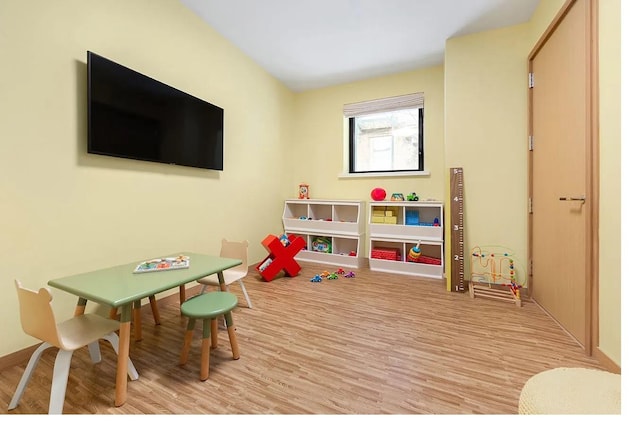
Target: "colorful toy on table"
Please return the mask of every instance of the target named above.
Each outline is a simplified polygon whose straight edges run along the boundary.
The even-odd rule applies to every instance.
[[[310,282],[320,282],[322,281],[322,277],[321,276],[316,274],[315,276],[311,278]]]
[[[179,255],[181,256],[154,259],[145,261],[137,265],[135,269],[134,268],[134,273],[138,273],[160,271],[164,271],[178,269],[189,268],[189,256]]]
[[[335,274],[342,275],[346,274],[345,273],[345,270],[341,268],[338,268],[338,270],[336,270]]]
[[[355,273],[352,271],[351,271],[343,276],[346,278],[353,278],[355,277]]]
[[[420,240],[415,246],[410,249],[408,256],[408,261],[414,262],[418,262],[419,259],[421,255],[420,242],[421,244]]]
[[[411,192],[413,193],[409,193],[406,197],[406,200],[409,201],[419,201],[419,198],[415,192]]]

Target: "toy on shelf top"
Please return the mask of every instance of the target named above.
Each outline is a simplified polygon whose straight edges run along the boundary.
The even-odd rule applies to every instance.
[[[383,188],[377,187],[371,191],[371,198],[375,201],[383,201],[386,197],[386,192]]]
[[[309,185],[304,183],[300,184],[299,183],[298,198],[299,199],[309,199]]]

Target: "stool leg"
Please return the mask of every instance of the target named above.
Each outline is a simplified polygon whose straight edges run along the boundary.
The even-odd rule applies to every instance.
[[[203,319],[203,336],[201,346],[201,359],[200,380],[203,381],[207,380],[209,376],[210,350],[211,344],[211,319]]]
[[[226,326],[232,350],[233,358],[235,360],[240,358],[239,346],[238,345],[235,328],[232,317],[231,312],[227,312],[224,316],[226,322]]]
[[[189,318],[188,324],[187,326],[187,330],[185,334],[183,346],[181,353],[180,361],[180,365],[184,365],[187,361],[194,331],[195,323],[195,319]]]
[[[153,295],[149,297],[149,301],[154,319],[156,325],[160,325],[160,317],[156,299],[154,294]]]
[[[110,309],[110,313],[109,316],[111,319],[118,320],[117,316],[118,310],[117,308],[113,307]]]

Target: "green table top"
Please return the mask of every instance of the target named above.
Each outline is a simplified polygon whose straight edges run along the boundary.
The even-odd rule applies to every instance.
[[[87,300],[115,307],[121,306],[159,293],[241,264],[241,260],[188,252],[183,252],[164,256],[158,258],[179,256],[184,255],[189,257],[190,264],[188,268],[140,273],[133,273],[134,269],[142,262],[147,260],[141,260],[131,263],[79,274],[51,280],[47,284],[54,288],[60,289]]]

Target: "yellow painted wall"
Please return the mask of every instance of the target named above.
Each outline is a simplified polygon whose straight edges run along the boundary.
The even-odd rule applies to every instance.
[[[464,214],[465,278],[470,278],[470,252],[475,248],[500,248],[512,255],[520,283],[526,284],[527,226],[527,87],[528,24],[523,24],[500,29],[454,38],[447,41],[445,56],[445,174],[449,177],[449,168],[462,167],[464,177]]]
[[[282,203],[292,179],[282,164],[285,147],[290,145],[289,123],[293,113],[293,94],[175,0],[64,0],[3,0],[0,4],[0,98],[0,260],[0,291],[4,299],[0,313],[1,334],[0,357],[35,343],[22,332],[19,322],[14,277],[29,287],[39,288],[52,278],[185,250],[218,253],[222,236],[232,239],[249,239],[251,261],[255,263],[267,255],[260,243],[266,234],[281,232]],[[225,109],[225,171],[220,172],[126,160],[86,154],[86,50],[94,51],[115,61],[220,106]],[[54,289],[55,307],[60,318],[73,314],[74,298]]]
[[[599,348],[620,366],[621,364],[621,193],[621,54],[620,48],[621,44],[621,7],[620,0],[600,0],[599,17],[599,32],[600,56],[599,60],[600,112],[600,220],[599,236],[600,240],[599,253],[600,257],[599,270]]]
[[[297,194],[297,185],[303,182],[309,184],[311,198],[330,198],[353,199],[371,201],[370,191],[376,187],[383,187],[389,196],[396,191],[405,194],[416,192],[421,199],[432,198],[440,200],[444,197],[442,176],[443,158],[443,113],[442,106],[444,102],[443,67],[437,66],[413,71],[305,92],[297,94],[295,104],[296,118],[293,130],[292,158],[291,163],[294,182],[290,184],[291,198]],[[424,91],[425,101],[424,113],[425,127],[425,165],[431,172],[430,176],[413,177],[341,178],[343,170],[345,130],[343,115],[344,104]]]

